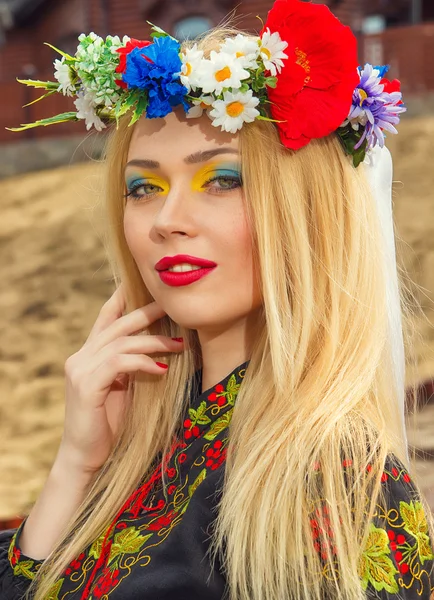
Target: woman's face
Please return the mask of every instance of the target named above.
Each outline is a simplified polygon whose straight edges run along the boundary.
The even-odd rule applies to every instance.
[[[251,236],[244,208],[240,158],[238,152],[238,138],[213,127],[207,115],[196,119],[187,119],[181,111],[174,111],[163,119],[139,119],[132,137],[125,171],[126,193],[124,227],[126,240],[146,286],[156,301],[176,323],[190,329],[218,331],[238,323],[253,313],[262,303],[254,271]],[[209,261],[210,268],[181,273],[156,269],[157,263],[166,257],[174,258],[177,264],[196,262],[196,258]],[[184,254],[191,258],[178,257]]]

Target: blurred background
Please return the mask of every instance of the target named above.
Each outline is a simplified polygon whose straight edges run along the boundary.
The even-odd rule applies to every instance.
[[[72,99],[56,94],[39,103],[22,108],[41,94],[16,82],[15,77],[54,81],[52,62],[59,56],[44,41],[74,55],[79,33],[94,31],[104,38],[107,34],[147,39],[149,35],[148,19],[181,40],[199,35],[235,11],[235,24],[242,29],[258,33],[272,4],[269,0],[15,0],[0,0],[0,192],[1,206],[0,229],[0,331],[0,530],[18,525],[36,500],[54,459],[61,436],[64,413],[64,361],[82,346],[100,309],[114,289],[101,238],[101,218],[97,205],[100,195],[102,170],[99,161],[104,142],[104,133],[86,132],[83,123],[42,127],[16,134],[4,129],[74,109]],[[399,78],[408,112],[403,115],[398,136],[387,135],[387,144],[394,158],[394,209],[399,253],[413,281],[417,284],[416,295],[424,313],[415,315],[417,366],[407,372],[406,386],[418,390],[420,405],[416,420],[408,418],[408,443],[418,451],[414,474],[434,510],[434,301],[434,0],[329,0],[323,2],[357,35],[359,42],[359,63],[390,64],[389,79]]]

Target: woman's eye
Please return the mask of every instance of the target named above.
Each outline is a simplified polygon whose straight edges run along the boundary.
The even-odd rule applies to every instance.
[[[218,176],[211,179],[203,186],[219,193],[236,189],[242,186],[241,177],[236,175],[232,176]]]
[[[132,197],[133,199],[137,199],[144,196],[152,196],[162,190],[162,188],[156,185],[148,183],[142,183],[132,187],[125,197]]]

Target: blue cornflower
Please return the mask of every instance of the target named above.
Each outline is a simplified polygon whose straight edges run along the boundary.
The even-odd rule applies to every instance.
[[[180,43],[170,37],[158,37],[152,44],[144,48],[135,47],[127,56],[126,69],[122,77],[127,84],[129,88],[138,88],[148,90],[148,105],[145,113],[148,118],[163,117],[172,111],[173,107],[182,104],[186,111],[190,108],[185,97],[189,90],[180,82],[180,74],[182,67],[182,62],[180,56]]]

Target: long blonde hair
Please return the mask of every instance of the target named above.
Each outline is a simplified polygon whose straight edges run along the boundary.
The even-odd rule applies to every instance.
[[[353,600],[365,598],[358,571],[360,554],[381,490],[380,478],[387,455],[392,452],[406,465],[405,434],[399,412],[387,328],[387,311],[381,234],[376,207],[362,166],[355,170],[334,135],[314,141],[296,153],[282,147],[274,124],[256,121],[240,130],[240,146],[246,206],[263,297],[263,322],[233,413],[223,492],[215,524],[209,558],[221,557],[228,581],[230,600],[322,600],[326,597]],[[36,600],[44,600],[71,560],[94,542],[106,529],[121,506],[148,472],[158,453],[168,451],[184,408],[186,383],[202,361],[196,332],[183,329],[166,316],[143,333],[186,337],[189,349],[183,353],[160,356],[170,365],[167,376],[161,379],[138,372],[130,388],[132,400],[115,448],[52,553],[43,564],[30,589]],[[123,171],[133,130],[125,117],[109,138],[106,155],[106,181],[107,249],[116,283],[125,282],[129,312],[152,300],[128,248],[123,231]],[[326,555],[324,567],[312,542],[310,515],[318,503],[326,503],[336,552]],[[235,30],[225,28],[211,31],[198,42],[207,53]],[[403,292],[402,304],[404,321],[409,308]],[[352,468],[342,469],[342,460],[352,461]]]

